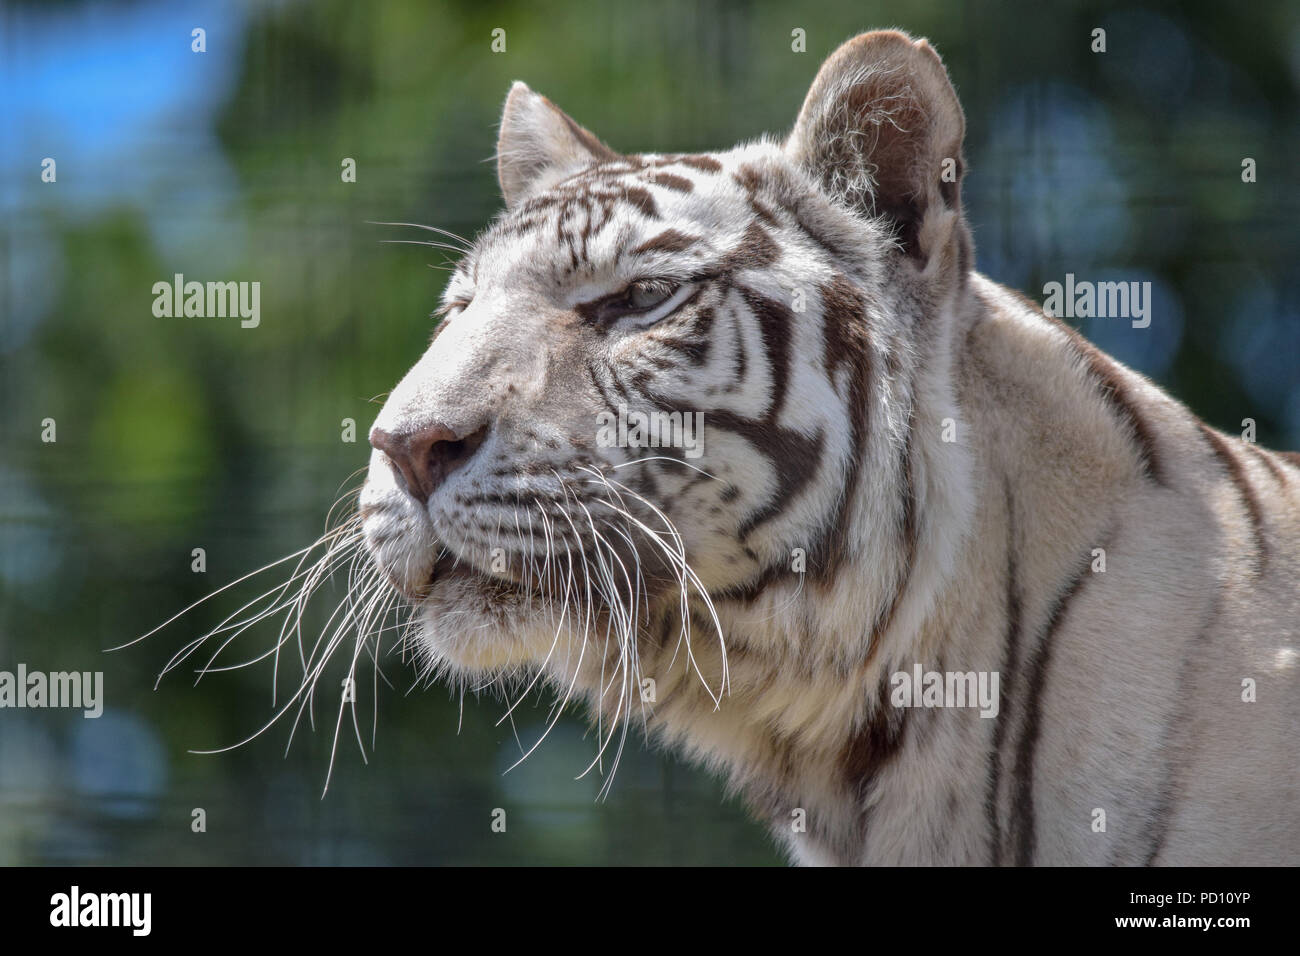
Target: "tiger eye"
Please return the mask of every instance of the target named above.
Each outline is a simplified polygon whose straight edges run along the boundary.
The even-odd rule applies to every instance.
[[[676,292],[678,287],[669,283],[657,282],[639,282],[634,284],[628,289],[627,301],[629,308],[634,311],[646,311],[660,305],[668,299]]]

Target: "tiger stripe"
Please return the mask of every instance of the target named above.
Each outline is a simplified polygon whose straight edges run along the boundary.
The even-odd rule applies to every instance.
[[[869,424],[868,411],[874,383],[871,348],[866,329],[865,300],[848,278],[837,272],[821,290],[822,311],[823,367],[833,388],[842,369],[846,371],[848,383],[847,401],[849,420],[849,456],[844,469],[844,491],[839,497],[837,507],[829,518],[822,542],[815,550],[818,558],[813,565],[814,578],[825,582],[837,574],[846,557],[849,514],[862,473]]]
[[[1057,318],[1047,313],[1043,307],[1016,290],[1006,290],[1027,309],[1041,316],[1064,334],[1072,350],[1080,357],[1100,394],[1116,416],[1130,432],[1143,473],[1161,486],[1168,486],[1161,465],[1161,458],[1155,430],[1143,413],[1123,370],[1115,362],[1094,346],[1075,329]]]
[[[1262,504],[1243,462],[1236,450],[1227,438],[1203,423],[1197,422],[1199,429],[1235,487],[1251,524],[1256,567],[1256,573],[1263,573],[1268,563],[1269,550],[1264,528],[1265,523]]]
[[[1090,576],[1089,560],[1085,562],[1062,586],[1052,604],[1046,622],[1028,664],[1024,703],[1025,713],[1016,750],[1013,774],[1013,831],[1011,835],[1016,866],[1026,866],[1034,863],[1037,844],[1034,789],[1036,753],[1040,738],[1044,694],[1057,635],[1072,604],[1083,589]]]
[[[1185,745],[1185,729],[1195,716],[1191,705],[1194,699],[1193,686],[1199,663],[1207,652],[1218,610],[1216,605],[1203,625],[1196,630],[1184,652],[1177,678],[1176,704],[1162,728],[1158,750],[1164,761],[1161,781],[1152,805],[1145,815],[1144,826],[1148,839],[1141,861],[1144,866],[1156,865],[1167,840],[1170,820],[1188,771],[1181,751]]]
[[[1005,850],[1000,819],[1002,767],[1006,761],[1002,751],[1011,737],[1008,730],[1015,715],[1013,708],[1018,681],[1022,635],[1022,600],[1019,588],[1019,563],[1017,555],[1017,522],[1011,485],[1004,478],[1004,494],[1007,523],[1005,586],[1005,622],[1002,655],[999,669],[1005,702],[994,726],[989,756],[988,790],[985,807],[990,826],[990,861],[993,866],[1003,865]]]

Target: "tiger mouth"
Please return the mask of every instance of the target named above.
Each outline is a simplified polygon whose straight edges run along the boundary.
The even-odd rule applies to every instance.
[[[426,579],[417,585],[402,579],[389,568],[382,569],[390,586],[415,606],[427,600],[438,581],[455,577],[478,577],[480,573],[459,559],[444,547],[439,547],[440,556],[434,563]]]
[[[514,578],[481,570],[472,563],[458,556],[445,546],[439,546],[439,556],[425,579],[417,584],[402,580],[390,569],[384,567],[383,572],[390,585],[412,605],[419,606],[429,599],[435,586],[440,582],[455,580],[469,580],[496,591],[512,590],[527,594],[530,590],[536,595],[540,594],[536,586],[530,588]]]

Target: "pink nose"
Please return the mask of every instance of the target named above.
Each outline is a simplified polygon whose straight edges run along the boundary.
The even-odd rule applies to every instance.
[[[399,473],[409,494],[424,504],[451,473],[468,462],[486,437],[487,427],[462,436],[439,422],[410,431],[389,432],[376,427],[371,430],[369,438],[371,446],[385,454]]]

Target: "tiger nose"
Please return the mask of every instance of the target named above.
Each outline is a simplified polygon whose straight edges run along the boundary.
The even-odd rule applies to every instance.
[[[372,447],[384,453],[401,476],[409,494],[426,505],[430,496],[451,474],[471,459],[486,437],[486,426],[468,434],[459,434],[440,422],[408,432],[390,432],[376,426],[370,431],[369,440]]]

